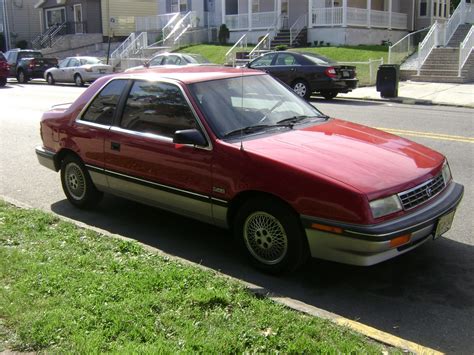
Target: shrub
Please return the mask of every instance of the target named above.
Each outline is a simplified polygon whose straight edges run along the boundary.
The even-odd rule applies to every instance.
[[[25,49],[27,49],[28,45],[28,42],[25,40],[20,40],[16,42],[16,48]]]
[[[275,48],[276,51],[283,51],[287,50],[288,47],[285,45],[277,45]]]
[[[230,34],[229,30],[225,24],[223,24],[220,26],[218,38],[219,38],[219,43],[223,45],[225,45],[230,36]]]

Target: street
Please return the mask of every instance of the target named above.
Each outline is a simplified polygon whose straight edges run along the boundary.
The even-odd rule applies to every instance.
[[[465,195],[456,215],[452,229],[443,237],[400,257],[372,267],[356,267],[312,259],[300,272],[278,278],[259,273],[250,267],[244,259],[237,255],[229,232],[192,220],[108,195],[95,211],[84,211],[73,208],[67,201],[62,191],[58,174],[39,165],[34,152],[35,146],[40,145],[39,122],[42,113],[53,105],[71,102],[85,90],[72,86],[50,86],[41,81],[36,81],[22,86],[13,81],[0,91],[0,198],[5,197],[118,234],[128,237],[188,260],[208,266],[223,273],[266,288],[277,294],[298,300],[431,348],[448,353],[474,354],[474,191],[474,113],[473,109],[435,106],[417,106],[339,99],[328,101],[315,99],[311,102],[326,114],[389,131],[428,146],[447,156],[454,179],[465,186]]]

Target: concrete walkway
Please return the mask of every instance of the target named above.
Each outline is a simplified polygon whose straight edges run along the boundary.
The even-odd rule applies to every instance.
[[[358,89],[346,94],[339,94],[338,97],[352,99],[375,100],[381,100],[389,102],[399,102],[409,104],[443,105],[469,107],[474,108],[474,83],[464,84],[433,83],[427,82],[421,82],[405,81],[399,83],[398,98],[381,98],[380,93],[376,91],[376,86],[356,88]]]

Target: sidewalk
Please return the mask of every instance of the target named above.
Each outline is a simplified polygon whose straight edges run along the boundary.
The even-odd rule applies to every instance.
[[[474,108],[474,83],[462,84],[432,83],[424,82],[403,81],[399,83],[398,98],[381,98],[380,93],[376,91],[376,86],[356,88],[358,89],[346,94],[339,94],[338,97],[352,99],[377,100],[381,100],[389,102],[398,102],[410,104],[444,105],[469,107]]]

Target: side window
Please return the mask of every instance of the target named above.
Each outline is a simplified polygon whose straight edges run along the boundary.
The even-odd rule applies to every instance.
[[[71,58],[68,65],[70,67],[75,67],[79,66],[79,61],[75,58]]]
[[[146,133],[150,133],[167,137],[172,137],[177,130],[191,129],[198,127],[193,114],[179,88],[175,85],[167,83],[136,81],[133,86],[130,92],[124,109],[120,127],[130,130]]]
[[[252,69],[253,67],[270,66],[275,55],[276,54],[272,53],[261,57],[255,60],[251,65]]]
[[[163,58],[164,57],[160,56],[158,57],[157,57],[151,60],[149,64],[151,66],[157,66],[161,65],[161,63],[163,59]]]
[[[180,59],[179,57],[175,56],[169,56],[165,58],[165,64],[170,65],[180,65],[181,60]]]
[[[113,119],[120,97],[128,82],[127,80],[113,80],[103,88],[101,92],[94,99],[81,118],[81,120],[99,124],[112,125]]]
[[[282,54],[278,54],[278,55],[275,65],[282,66],[296,65],[297,63],[294,56],[290,54],[284,53],[280,53]]]
[[[59,63],[59,68],[63,68],[68,67],[68,64],[70,60],[71,59],[67,58],[65,59]]]

